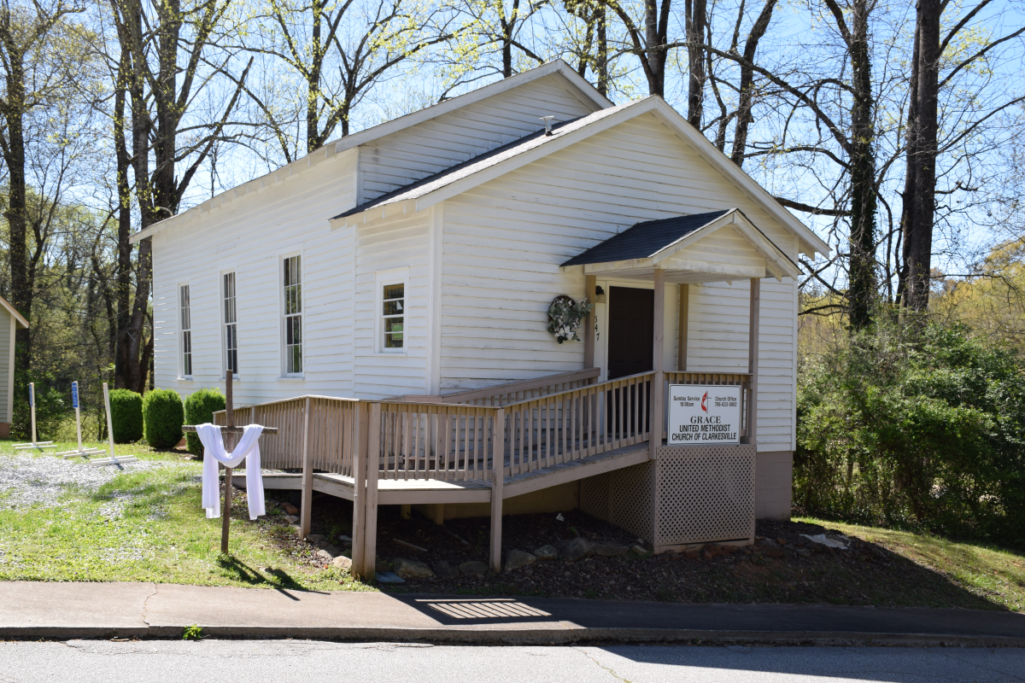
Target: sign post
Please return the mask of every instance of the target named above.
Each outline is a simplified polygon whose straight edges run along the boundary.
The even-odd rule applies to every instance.
[[[103,382],[104,403],[106,415],[109,449],[109,456],[106,458],[96,458],[89,462],[94,465],[114,465],[120,467],[121,463],[136,462],[137,458],[133,455],[119,457],[115,455],[114,446],[111,412],[109,396],[108,384]]]
[[[741,387],[726,385],[670,385],[667,433],[667,445],[731,445],[740,443],[741,427]]]
[[[29,397],[31,416],[31,432],[32,442],[16,444],[13,447],[17,450],[50,448],[56,448],[52,441],[37,442],[35,404],[34,383],[29,383]]]
[[[65,459],[75,457],[87,457],[103,453],[103,450],[99,448],[89,448],[87,449],[83,447],[81,422],[79,384],[77,381],[73,381],[71,386],[72,396],[72,404],[75,411],[76,419],[77,442],[78,446],[77,450],[66,451],[56,454],[64,457]]]

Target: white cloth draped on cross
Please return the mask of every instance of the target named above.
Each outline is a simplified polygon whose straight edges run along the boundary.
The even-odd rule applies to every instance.
[[[216,464],[221,463],[226,467],[235,468],[245,459],[246,463],[246,485],[250,519],[254,520],[265,513],[264,492],[260,461],[259,438],[263,430],[262,425],[247,425],[235,449],[230,454],[225,450],[220,426],[207,423],[195,426],[196,432],[204,447],[204,455],[202,481],[202,506],[206,511],[207,518],[216,518],[220,516],[220,503],[218,469]]]

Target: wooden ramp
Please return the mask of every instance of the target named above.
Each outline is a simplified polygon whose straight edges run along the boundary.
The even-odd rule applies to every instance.
[[[560,464],[505,478],[501,496],[506,499],[583,479],[645,462],[648,458],[648,445],[644,443],[614,450],[580,460]],[[433,479],[385,480],[378,480],[377,505],[463,504],[492,502],[492,484],[481,480],[451,481]],[[313,490],[322,493],[352,501],[354,497],[355,480],[349,476],[329,473],[313,472]],[[302,477],[301,473],[265,472],[263,476],[264,489],[302,490]],[[244,473],[234,473],[234,480],[245,489],[246,481]]]

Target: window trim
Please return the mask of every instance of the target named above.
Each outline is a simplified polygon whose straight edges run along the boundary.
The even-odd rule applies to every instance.
[[[375,272],[375,288],[373,296],[374,316],[374,353],[391,356],[408,354],[409,334],[408,328],[410,292],[409,285],[409,267],[403,267],[382,271]],[[385,348],[384,343],[384,336],[383,325],[384,321],[383,304],[383,288],[387,285],[403,284],[403,300],[404,304],[403,319],[403,348]]]
[[[178,359],[178,380],[193,380],[195,368],[194,349],[194,329],[191,323],[192,296],[190,282],[176,284],[176,307]],[[184,289],[188,290],[189,302],[188,306],[189,316],[189,326],[185,329],[183,322],[184,304],[182,295]],[[184,334],[187,332],[189,336],[188,353],[189,358],[190,372],[186,373]]]
[[[280,254],[278,259],[277,286],[279,302],[279,360],[280,379],[300,380],[305,377],[306,361],[305,355],[306,349],[305,339],[306,335],[306,316],[305,299],[303,288],[306,268],[303,250],[297,250]],[[294,316],[286,313],[286,300],[284,279],[286,259],[299,257],[299,288],[300,311],[297,315],[300,319],[301,349],[300,354],[301,372],[287,372],[288,365],[287,319]]]
[[[226,379],[228,367],[228,333],[227,326],[231,324],[235,327],[235,347],[236,365],[238,365],[239,348],[238,343],[238,275],[236,269],[232,268],[222,271],[219,275],[220,285],[219,289],[220,293],[219,301],[221,330],[221,356],[222,370],[221,377]],[[225,278],[228,274],[233,276],[233,294],[235,319],[233,323],[227,322],[227,312],[225,308],[225,301],[227,297],[227,292],[225,284]],[[237,367],[233,373],[233,380],[239,380],[239,373]]]

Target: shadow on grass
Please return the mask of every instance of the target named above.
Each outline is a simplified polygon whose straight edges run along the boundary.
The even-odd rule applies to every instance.
[[[233,574],[235,579],[242,583],[254,586],[269,586],[280,591],[293,590],[326,594],[322,591],[313,591],[300,583],[284,570],[273,568],[265,569],[266,575],[260,572],[234,556],[221,554],[217,560],[217,564],[223,569]],[[283,593],[289,598],[296,600],[293,596]]]

